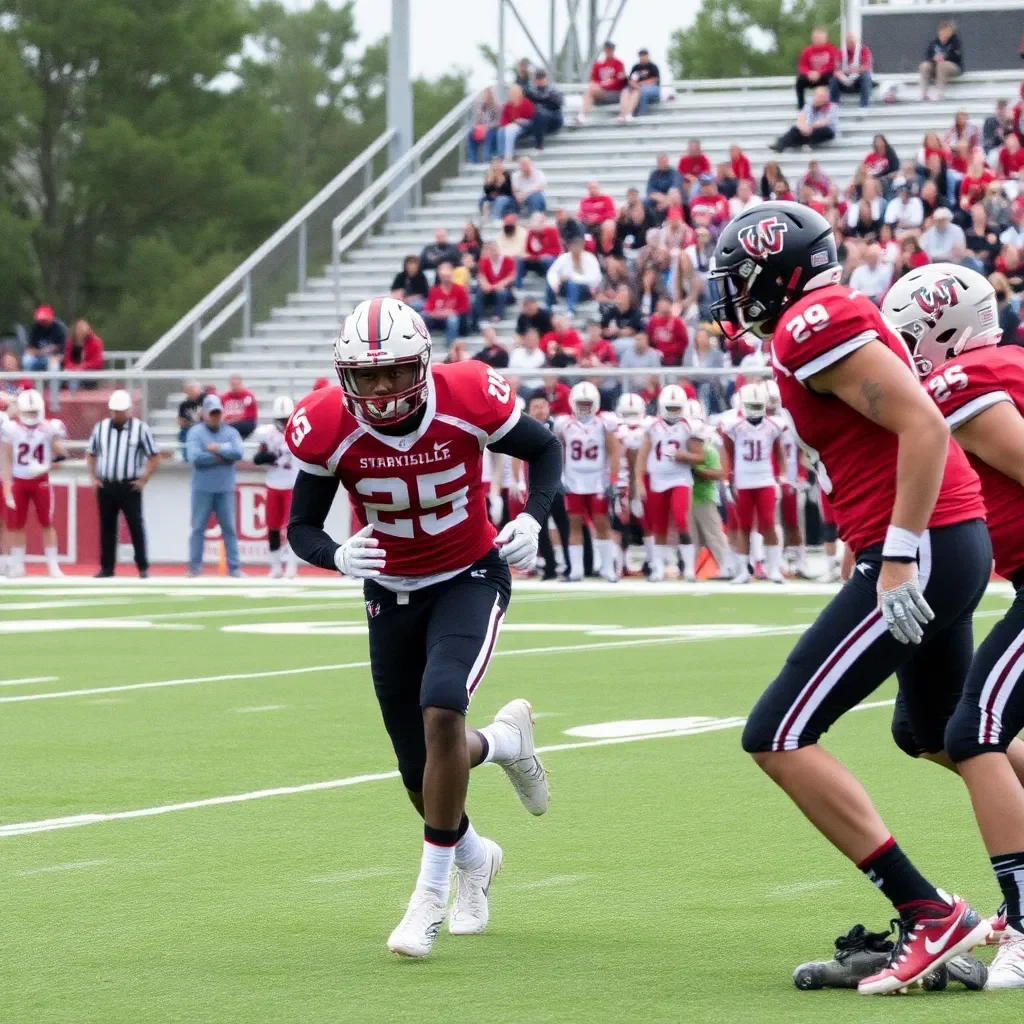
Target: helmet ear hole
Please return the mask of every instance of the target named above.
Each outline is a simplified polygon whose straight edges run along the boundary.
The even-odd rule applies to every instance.
[[[936,339],[937,343],[941,344],[945,344],[951,340],[957,333],[957,328],[950,328],[939,334]]]

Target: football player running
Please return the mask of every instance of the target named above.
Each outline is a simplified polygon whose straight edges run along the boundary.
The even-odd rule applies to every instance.
[[[511,701],[483,730],[467,729],[464,715],[486,671],[510,597],[510,567],[527,571],[535,561],[539,533],[559,484],[562,449],[544,425],[520,414],[513,389],[505,379],[478,360],[430,367],[430,336],[419,314],[401,301],[386,297],[364,301],[345,321],[334,351],[340,385],[319,390],[300,401],[286,428],[287,443],[299,466],[288,530],[293,550],[310,564],[364,580],[372,680],[406,791],[424,821],[420,873],[405,915],[388,940],[389,950],[412,958],[428,955],[448,910],[450,872],[456,870],[456,894],[448,928],[454,934],[476,934],[488,924],[488,889],[503,860],[499,845],[477,835],[464,811],[470,768],[490,760],[500,764],[528,812],[543,815],[549,803],[545,770],[534,752],[532,709],[526,700]],[[481,460],[490,449],[529,463],[530,488],[525,510],[497,533],[488,518]],[[322,528],[340,485],[346,490],[363,527],[339,545]]]
[[[926,390],[980,476],[997,572],[1012,582],[1018,594],[1006,615],[990,632],[976,652],[958,705],[945,730],[945,750],[969,789],[978,824],[1006,905],[1000,949],[989,971],[987,988],[1024,988],[1024,789],[1011,761],[1006,750],[1024,725],[1024,490],[1024,350],[1014,345],[997,348],[1001,335],[993,286],[976,272],[953,264],[932,264],[904,276],[887,294],[882,310],[910,345]]]
[[[841,535],[856,554],[857,570],[798,643],[747,719],[742,745],[820,831],[880,889],[898,911],[900,933],[887,967],[858,983],[861,994],[890,993],[904,988],[989,937],[991,925],[963,900],[940,891],[920,873],[892,837],[859,781],[818,744],[819,737],[895,672],[913,731],[923,751],[941,753],[946,723],[957,703],[973,654],[972,614],[987,585],[992,558],[979,480],[914,374],[907,346],[868,298],[839,284],[842,272],[831,227],[823,217],[801,204],[769,201],[737,217],[724,229],[717,243],[709,278],[717,292],[713,309],[720,322],[771,339],[773,373],[802,444],[812,450]]]
[[[268,577],[275,579],[282,578],[282,565],[286,577],[294,579],[297,575],[297,557],[282,534],[287,526],[290,510],[292,492],[298,471],[287,445],[284,432],[295,404],[289,396],[278,396],[273,402],[273,422],[257,429],[254,438],[258,443],[258,449],[253,459],[254,464],[267,466],[266,481],[267,494],[266,507],[266,522],[271,566]]]

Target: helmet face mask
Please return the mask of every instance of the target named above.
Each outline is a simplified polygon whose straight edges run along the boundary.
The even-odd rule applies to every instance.
[[[616,406],[616,413],[621,420],[628,425],[638,425],[642,420],[645,413],[645,404],[640,396],[634,393],[626,393],[620,396]]]
[[[26,427],[36,426],[41,422],[45,413],[45,404],[40,393],[36,390],[30,389],[20,393],[17,399],[18,421]]]
[[[570,407],[576,419],[582,422],[588,421],[600,410],[600,394],[597,387],[588,381],[582,381],[573,386],[570,392],[569,401]]]
[[[674,423],[683,418],[687,409],[688,401],[685,391],[677,385],[669,385],[662,389],[658,401],[659,415],[666,423]]]
[[[768,391],[764,384],[757,383],[743,385],[740,389],[740,408],[745,419],[753,425],[759,424],[765,417],[769,400]]]

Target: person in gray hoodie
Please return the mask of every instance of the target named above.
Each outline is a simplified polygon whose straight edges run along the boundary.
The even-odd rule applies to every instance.
[[[243,457],[242,438],[234,427],[222,423],[223,410],[220,397],[208,394],[202,401],[202,420],[190,428],[186,437],[186,459],[193,468],[191,486],[191,527],[188,577],[200,576],[205,532],[211,513],[215,515],[223,536],[228,572],[231,577],[242,577],[235,520],[235,463]]]

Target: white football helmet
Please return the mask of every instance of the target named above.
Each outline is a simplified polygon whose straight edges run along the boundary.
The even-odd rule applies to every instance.
[[[914,270],[898,280],[888,292],[882,306],[883,314],[900,334],[910,349],[919,376],[924,377],[946,361],[972,349],[997,345],[1002,335],[998,322],[997,302],[993,287],[984,276],[972,270],[950,263],[934,263]]]
[[[629,425],[638,425],[642,420],[646,411],[646,405],[640,395],[628,392],[620,396],[616,405],[616,414],[621,421]]]
[[[688,399],[684,390],[679,385],[668,385],[661,390],[658,399],[659,417],[666,422],[673,423],[683,417],[687,409]]]
[[[283,427],[291,416],[294,410],[294,401],[288,396],[281,395],[275,398],[273,405],[273,418],[277,424]]]
[[[580,381],[572,387],[569,397],[569,403],[575,417],[582,422],[588,420],[600,410],[600,395],[596,386],[588,381]]]
[[[24,426],[34,426],[39,424],[45,415],[45,404],[41,394],[36,389],[28,389],[19,394],[17,400],[18,419]]]
[[[743,385],[739,390],[740,408],[745,419],[752,423],[759,423],[766,414],[768,399],[767,389],[763,383],[757,382]]]
[[[780,390],[776,381],[770,379],[763,382],[767,396],[767,414],[773,415],[779,412],[782,407]]]
[[[415,413],[426,401],[429,387],[428,374],[431,346],[429,333],[420,315],[404,302],[390,297],[377,297],[360,303],[346,319],[335,345],[335,365],[349,409],[358,418],[372,425],[388,425],[398,423]],[[363,393],[357,371],[381,367],[411,367],[414,371],[412,383],[396,391]]]

